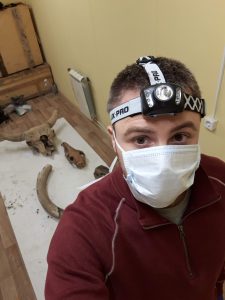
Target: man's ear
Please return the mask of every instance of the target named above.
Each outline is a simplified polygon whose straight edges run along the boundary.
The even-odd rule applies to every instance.
[[[113,133],[113,129],[111,125],[107,127],[107,130],[111,137],[112,145],[115,152],[118,152],[116,150],[116,146],[115,139]]]

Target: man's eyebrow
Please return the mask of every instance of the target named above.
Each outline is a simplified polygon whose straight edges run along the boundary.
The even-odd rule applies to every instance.
[[[193,122],[189,121],[186,122],[177,126],[170,131],[173,132],[186,128],[189,128],[195,131],[197,131],[197,128]]]
[[[137,133],[150,134],[154,133],[154,131],[148,128],[139,127],[137,126],[132,126],[134,127],[129,127],[126,131],[124,135],[127,136],[132,133]]]
[[[124,134],[126,136],[127,136],[132,133],[152,134],[153,134],[156,132],[148,128],[145,128],[137,126],[132,126],[134,127],[129,127]],[[175,127],[171,130],[171,132],[175,132],[181,130],[185,128],[189,128],[195,131],[197,131],[197,127],[195,126],[193,122],[189,121],[186,122],[181,124]]]

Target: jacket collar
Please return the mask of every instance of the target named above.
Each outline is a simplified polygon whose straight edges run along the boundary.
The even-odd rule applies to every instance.
[[[138,217],[140,224],[143,228],[150,229],[158,227],[164,226],[172,223],[157,213],[153,208],[136,200],[131,193],[127,184],[123,176],[120,166],[116,171],[114,175],[115,180],[114,184],[116,191],[120,194],[121,198],[125,198],[128,205],[136,210],[137,210]],[[195,212],[208,206],[212,205],[220,199],[220,195],[215,190],[207,175],[201,166],[196,171],[194,183],[191,189],[190,199],[186,210],[184,215],[184,219],[188,217]]]

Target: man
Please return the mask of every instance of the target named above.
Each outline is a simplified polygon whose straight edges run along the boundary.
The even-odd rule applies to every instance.
[[[49,265],[46,283],[46,300],[68,299],[85,300],[147,300],[209,300],[222,299],[223,282],[225,277],[225,163],[218,159],[200,154],[198,142],[200,122],[205,113],[205,104],[194,76],[181,62],[166,58],[142,57],[137,62],[121,71],[112,83],[108,105],[112,125],[108,129],[112,137],[112,144],[121,164],[114,171],[81,192],[75,202],[66,209],[52,240],[48,256]]]

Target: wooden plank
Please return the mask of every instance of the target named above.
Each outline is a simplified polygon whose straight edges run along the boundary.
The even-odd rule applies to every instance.
[[[23,95],[26,100],[30,98],[42,95],[51,92],[53,89],[54,83],[50,67],[47,63],[39,66],[32,69],[19,72],[9,76],[0,78],[0,105],[4,106],[5,105],[11,102],[11,97],[15,97],[18,96]]]
[[[0,277],[0,282],[5,281],[3,280],[11,275],[11,271],[9,262],[5,251],[4,250],[0,252],[0,264],[1,268]],[[5,249],[1,240],[1,237],[0,240],[0,249]]]
[[[3,296],[1,291],[1,287],[0,289],[0,300],[3,300]]]
[[[11,276],[4,279],[4,280],[0,282],[0,288],[3,300],[18,300],[20,299],[18,295],[14,280],[13,276]]]
[[[0,11],[0,52],[2,56],[4,64],[7,74],[11,74],[22,70],[30,68],[43,63],[43,60],[37,37],[32,20],[29,8],[26,4],[19,4],[14,7],[9,7]]]
[[[15,251],[11,253],[12,257],[13,258],[20,256],[21,265],[19,266],[17,266],[16,270],[12,270],[13,276],[14,281],[17,292],[19,297],[18,299],[29,300],[36,300],[36,297],[32,285],[31,287],[31,282],[27,274],[27,272],[25,272],[23,260],[22,262],[21,257],[16,248],[18,247],[14,247],[14,249]]]
[[[0,235],[3,247],[6,248],[7,248],[13,245],[16,241],[10,222],[9,222],[7,213],[5,207],[3,198],[0,193]]]
[[[12,228],[11,224],[9,220],[2,196],[0,195],[0,300],[23,299],[24,300],[37,300],[30,280],[27,272]]]

